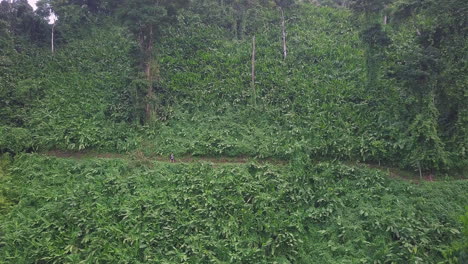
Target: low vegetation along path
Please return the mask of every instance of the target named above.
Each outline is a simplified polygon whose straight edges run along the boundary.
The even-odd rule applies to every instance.
[[[155,156],[147,156],[143,153],[139,151],[127,154],[109,153],[101,153],[85,151],[71,151],[53,150],[47,152],[41,153],[45,155],[63,158],[81,159],[92,158],[105,158],[134,159],[149,162],[154,161],[170,163],[170,159],[169,156],[154,155]],[[269,163],[277,165],[286,165],[289,161],[271,158],[265,159],[259,159],[254,157],[246,156],[229,157],[227,156],[201,156],[183,155],[185,156],[175,157],[175,163],[210,162],[219,165],[241,164],[251,162]],[[392,178],[405,180],[417,183],[421,181],[426,181],[447,180],[447,177],[442,177],[436,176],[432,173],[427,173],[423,175],[422,180],[419,176],[417,172],[399,169],[399,168],[390,167],[373,164],[358,162],[347,162],[349,165],[366,166],[376,169],[388,172],[388,176]],[[467,175],[462,175],[458,177],[454,177],[454,179],[468,179]]]
[[[81,151],[82,152],[71,151],[51,150],[53,151],[44,152],[43,155],[53,156],[63,158],[73,158],[77,159],[92,158],[117,158],[128,159],[151,160],[155,160],[159,162],[170,162],[169,156],[153,155],[155,156],[147,156],[141,152],[136,152],[128,154],[108,153],[101,153]],[[212,156],[199,156],[185,155],[179,157],[175,155],[175,163],[183,163],[204,162],[221,163],[234,164],[247,163],[252,161],[261,162],[265,162],[280,165],[288,164],[286,160],[272,159],[273,158],[263,159],[258,159],[253,157],[247,156],[239,156],[235,157],[219,156],[214,157]]]

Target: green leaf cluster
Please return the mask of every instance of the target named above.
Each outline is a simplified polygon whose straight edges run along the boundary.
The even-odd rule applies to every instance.
[[[436,182],[416,185],[389,179],[381,171],[333,163],[310,163],[305,156],[286,166],[261,165],[254,163],[214,166],[208,163],[177,164],[157,162],[143,166],[138,161],[89,159],[75,160],[24,154],[16,157],[9,170],[11,177],[3,178],[1,190],[6,198],[17,204],[1,217],[0,259],[10,263],[44,261],[53,263],[70,262],[144,262],[177,263],[208,262],[237,263],[288,263],[397,262],[413,262],[436,263],[445,259],[442,253],[453,241],[461,241],[461,226],[457,219],[467,202],[466,181]]]

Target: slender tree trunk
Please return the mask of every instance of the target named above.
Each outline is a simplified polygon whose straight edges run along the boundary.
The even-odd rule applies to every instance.
[[[148,88],[146,97],[147,100],[145,109],[146,117],[146,121],[150,121],[152,112],[151,105],[152,95],[152,91],[151,72],[151,66],[150,61],[147,61],[145,64],[145,73],[148,83]]]
[[[239,40],[243,40],[244,38],[245,29],[245,25],[246,21],[245,22],[246,16],[243,11],[239,16],[237,20],[236,21],[236,27],[237,37]]]
[[[384,15],[383,24],[386,25],[387,25],[388,16],[386,15]]]
[[[281,21],[282,27],[282,35],[283,53],[283,59],[285,60],[287,56],[286,38],[285,21],[284,12],[282,8],[280,6],[281,15],[282,23]]]
[[[364,41],[365,47],[364,54],[366,62],[366,66],[367,88],[370,92],[371,90],[375,91],[377,83],[378,76],[379,70],[379,62],[377,58],[378,53],[377,48],[374,44],[370,43]],[[374,23],[380,20],[376,15],[372,13],[366,12],[364,16],[364,30]]]
[[[147,122],[151,121],[152,115],[153,115],[152,102],[154,96],[153,95],[153,82],[151,65],[152,61],[153,38],[153,28],[151,25],[150,29],[148,43],[146,49],[146,57],[147,55],[145,66],[145,73],[148,83],[147,97],[146,108],[146,120]]]
[[[418,167],[420,179],[421,181],[422,179],[422,171],[421,166],[419,160],[417,166],[418,164]]]
[[[54,52],[54,35],[55,21],[53,25],[52,23],[51,36],[51,51],[53,55]]]
[[[365,58],[366,80],[367,78],[366,83],[367,88],[369,91],[373,91],[376,87],[378,72],[378,62],[376,59],[376,53],[375,46],[365,43],[365,49],[364,54]]]
[[[256,105],[256,97],[255,80],[255,47],[256,43],[255,42],[255,36],[253,36],[252,43],[252,62],[251,81],[251,85],[253,96],[253,103],[255,107]]]

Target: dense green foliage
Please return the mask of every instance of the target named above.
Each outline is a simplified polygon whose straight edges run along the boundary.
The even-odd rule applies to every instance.
[[[404,263],[413,262],[434,263],[441,260],[448,244],[461,239],[461,226],[457,219],[468,202],[466,192],[468,182],[425,183],[417,186],[397,180],[390,180],[381,171],[330,163],[313,164],[299,159],[287,166],[260,165],[256,164],[213,166],[207,163],[175,164],[156,162],[147,167],[137,161],[87,159],[80,161],[21,154],[10,167],[11,176],[2,180],[2,194],[17,204],[9,212],[0,218],[0,258],[11,263],[27,263],[42,261],[53,263],[76,262],[117,262],[199,263],[203,262],[250,263],[322,263],[389,262]]]
[[[52,56],[43,46],[49,44],[42,37],[31,44],[29,31],[23,30],[5,14],[5,25],[18,30],[3,30],[2,42],[5,46],[2,66],[1,103],[2,131],[24,130],[18,134],[1,133],[0,150],[14,152],[37,149],[95,149],[124,152],[138,148],[162,154],[177,153],[272,156],[289,158],[294,152],[304,152],[314,157],[348,159],[390,163],[412,168],[433,169],[462,168],[466,165],[467,116],[466,111],[466,60],[462,60],[465,49],[463,10],[447,22],[446,14],[459,4],[454,0],[448,5],[427,2],[411,5],[403,1],[393,3],[357,1],[335,3],[353,8],[354,14],[346,10],[282,1],[223,2],[220,6],[213,1],[195,1],[189,6],[178,5],[178,10],[161,2],[158,7],[164,16],[156,28],[151,42],[135,28],[126,28],[128,23],[137,26],[135,14],[124,13],[126,4],[114,2],[88,3],[78,11],[76,2],[42,1],[38,13],[43,16],[53,9],[61,18],[56,27],[58,51]],[[250,83],[251,43],[250,37],[256,35],[256,106],[251,105],[253,95]],[[277,7],[283,7],[286,19],[288,58],[283,60],[281,42],[281,17]],[[139,126],[148,116],[148,109],[154,112],[155,120],[143,126]],[[380,25],[381,14],[389,15],[394,24]],[[435,17],[431,16],[438,6],[442,11]],[[17,9],[4,9],[8,15]]]
[[[410,169],[429,176],[449,175],[451,169],[463,172],[468,166],[468,141],[467,8],[464,0],[176,0],[40,0],[35,12],[25,0],[9,1],[0,2],[0,154],[4,154],[0,160],[0,262],[15,263],[128,262],[187,263],[429,263],[465,261],[467,257],[467,181],[429,182],[417,185],[389,179],[385,172],[344,165],[336,161],[355,161]],[[143,154],[147,157],[174,155],[270,158],[281,160],[290,165],[169,164],[135,160],[66,160],[25,153],[57,150]],[[47,23],[51,12],[59,17],[53,26]]]

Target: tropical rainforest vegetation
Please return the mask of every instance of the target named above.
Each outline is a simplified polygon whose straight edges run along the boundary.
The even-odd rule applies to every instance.
[[[26,0],[3,0],[0,4],[0,246],[0,262],[11,263],[455,263],[468,262],[468,92],[467,56],[468,8],[464,0],[43,0],[39,0],[35,11]],[[246,158],[246,163],[168,162],[156,161],[157,157],[168,157],[172,152],[177,157],[199,157]],[[106,159],[89,156],[83,159],[50,156],[53,151],[72,153],[110,153],[121,155]],[[395,176],[394,170],[419,177],[418,185]]]

